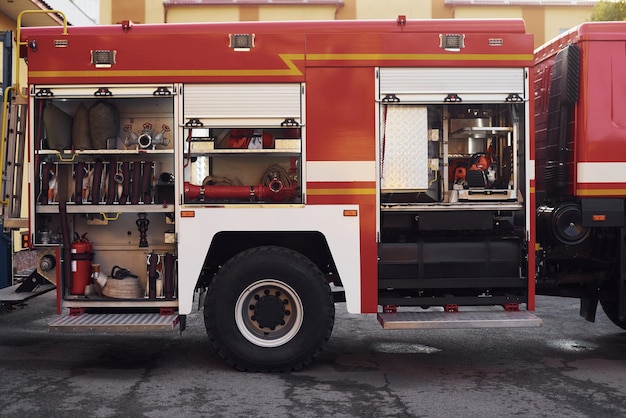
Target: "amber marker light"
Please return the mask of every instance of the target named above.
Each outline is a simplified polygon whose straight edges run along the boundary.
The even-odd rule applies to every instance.
[[[344,210],[343,212],[343,216],[350,217],[354,217],[358,216],[358,211],[356,210]]]
[[[592,215],[592,220],[595,222],[602,222],[606,221],[606,215]]]
[[[182,218],[191,218],[195,217],[195,211],[191,210],[184,210],[186,211],[181,211],[181,213],[180,213]]]

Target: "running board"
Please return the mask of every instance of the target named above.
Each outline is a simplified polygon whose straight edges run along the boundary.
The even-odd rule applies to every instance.
[[[487,311],[485,312],[477,311],[459,312],[414,312],[378,313],[378,320],[384,329],[451,329],[474,328],[502,328],[525,327],[540,327],[542,324],[542,320],[534,315],[527,311]]]
[[[112,332],[151,332],[172,331],[179,322],[179,314],[173,314],[164,315],[157,313],[129,313],[107,314],[94,314],[84,313],[79,315],[68,315],[60,317],[54,322],[48,325],[48,331],[58,333],[89,333]]]

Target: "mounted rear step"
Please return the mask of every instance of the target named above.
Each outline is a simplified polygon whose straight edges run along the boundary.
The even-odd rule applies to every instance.
[[[437,312],[413,312],[379,313],[378,320],[384,329],[449,329],[472,328],[485,328],[540,327],[542,324],[542,320],[534,315],[527,311],[471,311],[449,312],[435,311]]]
[[[89,333],[112,332],[149,332],[172,331],[178,325],[180,318],[177,313],[170,314],[150,313],[120,313],[98,314],[83,313],[79,315],[69,315],[63,316],[47,326],[50,332],[63,333]]]
[[[30,299],[53,290],[57,287],[48,281],[40,275],[34,270],[15,273],[14,278],[18,279],[22,278],[23,282],[4,288],[0,289],[0,312],[13,310],[15,306],[23,305]]]

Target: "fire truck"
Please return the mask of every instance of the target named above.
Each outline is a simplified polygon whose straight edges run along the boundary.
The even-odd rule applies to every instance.
[[[27,63],[28,83],[14,85],[5,108],[15,101],[27,105],[28,229],[29,244],[37,253],[37,273],[56,286],[59,319],[48,326],[51,332],[98,332],[183,330],[195,304],[202,308],[208,338],[222,357],[237,369],[257,371],[296,370],[312,362],[332,333],[336,302],[344,302],[348,313],[374,313],[384,329],[408,329],[541,326],[535,315],[535,199],[532,80],[533,40],[521,19],[483,20],[409,20],[400,15],[396,20],[309,22],[264,22],[140,25],[127,21],[111,26],[22,28],[17,37],[21,58]]]
[[[591,22],[580,25],[539,48],[535,52],[534,81],[536,124],[536,198],[538,203],[537,216],[537,290],[542,293],[581,298],[581,315],[594,322],[598,303],[611,321],[626,330],[626,254],[624,220],[624,198],[626,194],[626,149],[623,142],[626,137],[626,98],[623,93],[626,89],[624,48],[626,44],[626,22]]]

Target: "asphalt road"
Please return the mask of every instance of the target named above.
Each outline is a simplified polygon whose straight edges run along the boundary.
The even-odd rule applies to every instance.
[[[330,343],[314,364],[300,372],[280,374],[255,374],[238,372],[228,367],[208,345],[200,312],[191,315],[185,333],[109,335],[50,334],[45,327],[54,317],[54,292],[30,300],[26,308],[0,315],[0,416],[19,417],[284,417],[504,417],[626,417],[626,333],[615,326],[599,311],[597,323],[588,323],[579,317],[577,300],[539,297],[537,314],[545,321],[542,328],[514,329],[383,331],[373,315],[348,315],[341,303],[337,308],[337,320]]]

